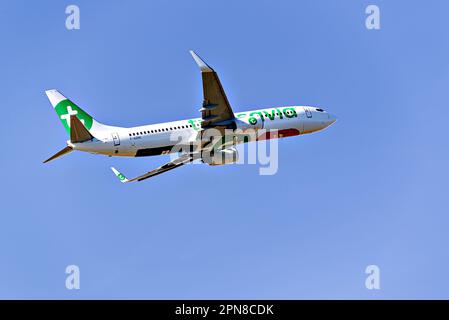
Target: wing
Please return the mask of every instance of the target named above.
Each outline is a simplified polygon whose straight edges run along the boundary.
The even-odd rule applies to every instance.
[[[209,66],[194,52],[189,51],[201,70],[203,86],[203,94],[204,98],[201,110],[203,120],[202,125],[203,129],[220,126],[226,126],[232,124],[235,117],[231,107],[216,72]]]
[[[128,179],[121,173],[113,167],[110,167],[114,173],[122,183],[132,182],[137,181],[141,181],[157,175],[176,168],[190,162],[194,160],[194,154],[185,154],[176,159],[161,166],[157,168],[142,175],[132,179]]]

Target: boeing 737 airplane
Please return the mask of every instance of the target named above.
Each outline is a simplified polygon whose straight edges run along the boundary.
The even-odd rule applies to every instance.
[[[98,122],[81,108],[56,90],[47,90],[46,94],[71,139],[67,141],[67,146],[44,162],[48,162],[75,150],[110,156],[138,157],[160,155],[180,151],[175,147],[178,143],[173,139],[173,135],[185,137],[188,143],[196,143],[200,147],[181,152],[178,158],[142,175],[132,179],[128,179],[113,167],[111,168],[121,182],[141,181],[199,159],[210,165],[219,165],[237,162],[238,153],[234,146],[238,143],[248,142],[248,139],[236,139],[232,132],[254,132],[257,140],[281,138],[311,133],[324,129],[336,121],[335,117],[320,108],[308,106],[292,106],[278,107],[234,113],[226,96],[216,72],[209,66],[194,52],[190,52],[202,73],[203,93],[204,98],[201,110],[201,118],[190,119],[128,128],[105,125]],[[226,141],[231,140],[231,144],[221,142],[217,149],[217,143],[209,141],[205,134],[209,129],[222,135],[220,141]],[[210,156],[203,156],[208,149]],[[228,139],[230,131],[233,137]]]

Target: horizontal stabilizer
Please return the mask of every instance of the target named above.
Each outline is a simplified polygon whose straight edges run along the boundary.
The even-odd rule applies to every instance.
[[[75,115],[71,115],[70,118],[70,139],[72,143],[78,143],[88,141],[93,139],[94,138],[83,124]]]
[[[44,163],[50,162],[51,161],[55,159],[73,151],[72,147],[68,146],[66,147],[48,159],[43,162]]]

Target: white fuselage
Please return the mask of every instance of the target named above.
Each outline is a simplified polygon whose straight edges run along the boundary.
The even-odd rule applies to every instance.
[[[130,157],[158,155],[165,154],[172,152],[172,148],[177,142],[174,137],[181,136],[191,142],[195,141],[201,129],[201,118],[190,119],[128,128],[105,126],[96,132],[94,140],[75,144],[68,141],[68,144],[76,150],[111,156],[126,156]],[[290,107],[279,107],[235,113],[237,129],[253,129],[257,134],[261,134],[258,139],[267,139],[266,132],[272,130],[277,130],[276,135],[269,135],[268,139],[285,137],[305,134],[315,132],[323,129],[335,122],[335,117],[320,108],[304,106],[292,106]]]

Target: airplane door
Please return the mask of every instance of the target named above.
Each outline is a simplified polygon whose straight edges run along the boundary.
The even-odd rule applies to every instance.
[[[308,107],[303,108],[305,109],[305,111],[307,118],[312,118],[312,113]]]
[[[119,146],[120,144],[120,139],[118,133],[114,133],[116,132],[112,133],[112,137],[114,146]]]

